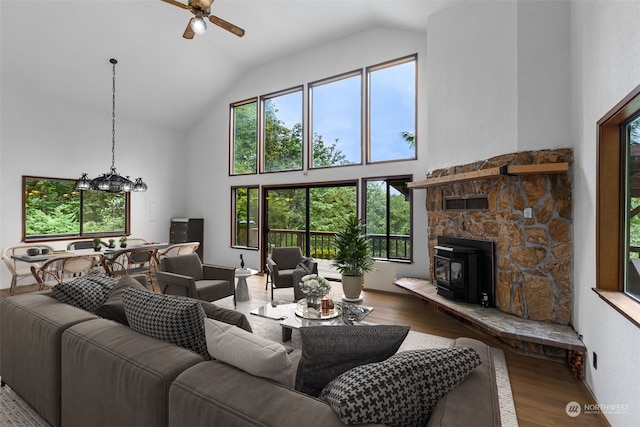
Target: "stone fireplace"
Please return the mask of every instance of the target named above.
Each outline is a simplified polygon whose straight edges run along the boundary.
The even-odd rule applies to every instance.
[[[490,159],[431,172],[427,178],[452,177],[452,181],[426,185],[426,206],[428,217],[428,239],[430,260],[434,259],[438,236],[445,236],[492,241],[495,245],[495,289],[494,302],[497,309],[526,319],[548,321],[564,325],[571,324],[573,288],[571,265],[573,258],[572,235],[572,184],[570,171],[562,173],[526,172],[515,175],[506,174],[508,166],[535,165],[565,163],[572,164],[572,149],[557,149],[514,153],[498,156]],[[483,176],[482,171],[500,167],[504,174]],[[454,176],[473,177],[476,171],[481,178],[456,180]],[[435,276],[431,262],[431,278]]]

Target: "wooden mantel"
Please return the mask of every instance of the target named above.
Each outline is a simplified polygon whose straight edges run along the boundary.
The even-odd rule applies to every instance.
[[[538,164],[502,166],[445,176],[430,178],[420,181],[411,182],[407,184],[408,188],[415,189],[427,188],[434,186],[474,180],[481,179],[486,179],[497,176],[516,175],[543,174],[556,174],[568,172],[568,162],[550,163]]]

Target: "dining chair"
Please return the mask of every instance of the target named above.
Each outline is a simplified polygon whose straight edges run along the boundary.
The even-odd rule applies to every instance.
[[[10,293],[12,296],[19,281],[32,277],[30,266],[41,266],[39,264],[28,263],[14,259],[13,257],[27,255],[27,250],[35,248],[39,250],[46,249],[53,251],[54,247],[44,244],[23,244],[6,247],[2,253],[2,259],[9,270],[12,276],[10,288]]]
[[[94,248],[94,245],[93,240],[80,240],[82,241],[77,241],[71,242],[67,244],[67,250],[70,251],[85,249],[90,249]],[[100,243],[105,247],[109,245],[103,241]]]
[[[139,247],[119,250],[113,254],[112,258],[108,262],[111,274],[115,276],[124,276],[134,274],[143,274],[149,279],[149,284],[153,287],[155,273],[157,260],[157,248],[149,248]]]
[[[126,242],[128,247],[129,246],[139,246],[150,243],[149,242],[149,241],[145,239],[136,237],[128,237]]]
[[[43,290],[47,287],[52,287],[63,282],[66,279],[79,277],[97,270],[102,271],[107,274],[111,274],[110,270],[102,253],[91,253],[93,254],[68,255],[58,256],[48,260],[38,267],[31,265],[31,272],[39,285],[39,290]]]
[[[200,242],[187,242],[181,243],[173,244],[163,249],[158,251],[158,262],[160,262],[163,258],[168,257],[183,255],[191,254],[196,252],[200,245]]]

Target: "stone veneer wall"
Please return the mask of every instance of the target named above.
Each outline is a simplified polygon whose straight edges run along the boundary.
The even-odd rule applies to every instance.
[[[489,240],[496,242],[495,304],[498,309],[527,319],[547,321],[563,324],[571,323],[573,291],[572,269],[573,257],[572,234],[572,181],[570,168],[569,173],[502,176],[457,183],[443,184],[427,188],[427,201],[429,254],[432,260],[438,235]],[[520,165],[565,162],[572,162],[572,149],[559,149],[508,154],[469,164],[433,171],[428,177],[437,177],[507,165]],[[486,194],[488,201],[488,210],[443,210],[444,198],[448,196],[466,197]],[[523,213],[525,207],[533,207],[533,219],[525,219]]]

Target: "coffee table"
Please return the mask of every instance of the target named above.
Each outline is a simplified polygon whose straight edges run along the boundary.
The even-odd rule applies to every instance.
[[[262,307],[251,311],[252,314],[279,320],[282,331],[282,342],[290,341],[294,329],[299,329],[303,327],[322,326],[342,326],[346,324],[366,324],[365,322],[353,320],[352,323],[345,323],[345,318],[341,315],[331,318],[320,319],[310,318],[304,318],[296,314],[297,303],[271,305],[270,303]],[[356,306],[360,309],[366,312],[365,316],[374,308],[370,307]]]

